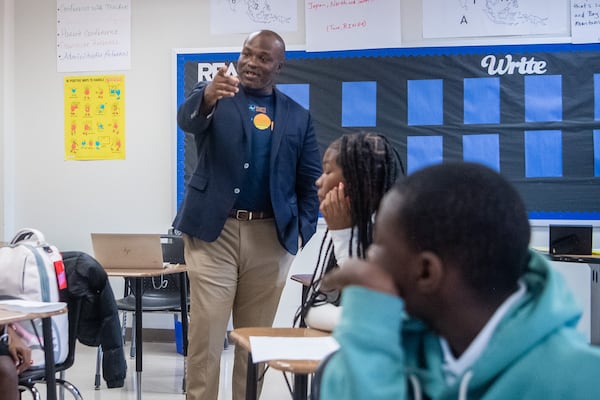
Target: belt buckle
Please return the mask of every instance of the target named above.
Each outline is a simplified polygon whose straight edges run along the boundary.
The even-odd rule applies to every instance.
[[[244,221],[248,221],[252,220],[252,213],[251,211],[243,210],[236,210],[236,219],[239,220]]]

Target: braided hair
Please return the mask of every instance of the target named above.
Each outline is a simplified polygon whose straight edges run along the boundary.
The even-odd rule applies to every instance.
[[[360,258],[366,258],[366,252],[373,239],[373,229],[374,215],[384,194],[392,187],[400,175],[404,175],[404,167],[397,151],[384,135],[372,132],[362,132],[343,135],[331,143],[329,148],[337,153],[336,163],[341,169],[345,184],[345,195],[349,198],[352,226],[350,238],[349,255]],[[320,246],[318,259],[310,286],[306,303],[301,306],[300,313],[304,316],[310,307],[321,299],[321,303],[327,296],[327,302],[339,303],[339,298],[335,299],[320,292],[318,288],[321,278],[329,271],[337,266],[337,262],[331,241],[328,242],[327,231]]]

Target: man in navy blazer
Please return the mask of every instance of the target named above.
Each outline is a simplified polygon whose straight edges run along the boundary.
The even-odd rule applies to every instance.
[[[238,77],[228,75],[226,67],[220,69],[211,82],[198,82],[178,111],[178,123],[182,130],[194,135],[199,161],[187,184],[185,197],[172,226],[184,233],[186,263],[189,268],[191,300],[188,355],[187,399],[218,399],[220,358],[230,314],[235,328],[250,326],[271,326],[294,254],[315,232],[319,206],[315,182],[321,173],[319,150],[309,112],[274,87],[274,79],[283,65],[285,46],[283,39],[274,31],[261,31],[250,34],[245,41],[237,63]],[[247,355],[236,347],[233,384],[233,399],[244,399]]]

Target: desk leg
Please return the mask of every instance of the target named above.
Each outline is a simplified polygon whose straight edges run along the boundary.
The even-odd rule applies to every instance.
[[[293,400],[307,400],[308,394],[308,389],[307,391],[308,383],[308,374],[294,374],[294,387]]]
[[[248,352],[247,376],[246,389],[246,400],[257,400],[258,376],[258,366],[253,361],[251,352]]]
[[[590,290],[591,302],[591,306],[590,313],[591,317],[590,324],[590,340],[591,344],[596,346],[600,345],[600,264],[589,264],[591,271],[591,286]]]
[[[56,387],[55,365],[53,344],[52,331],[52,324],[51,317],[42,318],[42,327],[44,344],[45,366],[45,371],[47,387],[47,400],[57,400]]]
[[[187,281],[186,272],[179,273],[180,281],[180,288],[181,286],[180,295],[181,316],[182,322],[182,347],[184,359],[184,373],[182,385],[182,389],[183,393],[186,393],[186,385],[187,363],[188,334],[188,323],[187,300]]]
[[[135,306],[136,310],[135,317],[136,327],[135,331],[136,347],[136,378],[137,400],[141,400],[142,382],[141,383],[142,375],[142,349],[143,345],[142,332],[142,284],[143,278],[135,278]]]

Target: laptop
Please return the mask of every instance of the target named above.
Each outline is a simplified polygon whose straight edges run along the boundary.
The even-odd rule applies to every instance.
[[[592,235],[593,227],[586,225],[549,225],[549,250],[550,254],[581,255],[592,255]]]
[[[163,269],[175,263],[163,261],[163,253],[161,241],[161,234],[118,233],[92,233],[91,236],[94,256],[105,269]]]

